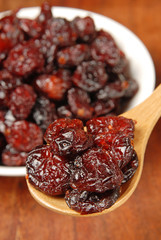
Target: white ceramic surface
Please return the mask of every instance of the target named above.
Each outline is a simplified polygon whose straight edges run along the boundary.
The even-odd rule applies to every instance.
[[[120,48],[125,54],[130,63],[131,76],[138,82],[139,86],[139,90],[135,97],[130,101],[128,105],[127,110],[132,108],[140,103],[146,99],[153,91],[155,87],[155,70],[153,62],[151,57],[147,49],[140,39],[132,32],[124,26],[117,22],[107,17],[91,12],[79,9],[62,7],[53,7],[52,10],[55,17],[63,17],[70,20],[77,16],[85,17],[86,15],[90,16],[94,19],[95,23],[97,29],[103,29],[109,32],[114,38],[117,44]],[[26,172],[25,167],[10,167],[0,166],[0,176],[25,176]],[[39,14],[40,8],[38,7],[33,7],[31,8],[24,8],[19,11],[18,17],[27,18],[35,18]],[[0,13],[0,17],[5,16],[8,12]]]

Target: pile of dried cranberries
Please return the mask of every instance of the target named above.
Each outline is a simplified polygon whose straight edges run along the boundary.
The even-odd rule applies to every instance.
[[[70,208],[79,212],[82,214],[87,214],[96,212],[100,212],[114,204],[119,197],[121,184],[127,182],[134,174],[138,166],[138,158],[133,146],[134,130],[134,124],[133,120],[122,117],[114,116],[109,116],[105,117],[94,118],[88,121],[87,122],[85,128],[82,121],[78,119],[59,119],[50,124],[44,135],[44,139],[47,144],[44,144],[35,148],[29,153],[26,161],[27,173],[27,178],[32,185],[37,189],[47,194],[52,196],[65,194],[65,200]]]
[[[51,122],[57,119],[64,118],[72,119],[76,118],[81,119],[85,124],[89,119],[103,116],[112,115],[116,115],[120,113],[124,104],[135,94],[138,88],[137,83],[130,76],[128,72],[128,62],[125,55],[116,44],[112,36],[107,32],[103,30],[96,30],[94,20],[90,17],[76,17],[72,21],[62,18],[57,18],[52,15],[51,8],[48,3],[43,3],[41,7],[40,14],[34,19],[18,18],[16,11],[0,19],[0,157],[1,164],[13,166],[25,165],[27,153],[37,146],[43,144],[43,134]],[[79,136],[87,142],[81,150],[85,150],[91,143],[92,139],[88,136],[77,127],[77,133],[73,133]],[[105,154],[95,149],[89,151],[88,156],[93,150],[95,155]],[[77,146],[72,151],[78,151]],[[73,184],[75,184],[74,177],[73,178]]]

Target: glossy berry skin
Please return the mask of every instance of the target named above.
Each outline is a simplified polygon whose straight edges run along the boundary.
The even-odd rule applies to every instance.
[[[108,79],[108,76],[106,72],[103,64],[99,62],[93,61],[89,61],[87,62],[82,62],[76,69],[73,75],[72,82],[73,80],[74,85],[80,88],[85,91],[89,92],[93,92],[97,91],[105,85]]]
[[[26,84],[22,84],[22,85],[15,88],[11,93],[9,99],[8,105],[14,116],[18,119],[26,119],[29,115],[33,106],[34,106],[36,99],[37,95],[36,94],[31,86]]]
[[[115,203],[119,196],[119,188],[111,190],[110,190],[103,193],[98,193],[83,191],[79,191],[75,189],[73,190],[68,190],[65,195],[65,200],[68,206],[72,209],[82,214],[91,214],[97,212],[101,212],[106,209],[113,205]]]
[[[59,134],[55,136],[50,144],[51,148],[52,148],[53,152],[57,153],[61,155],[74,154],[81,152],[89,148],[93,145],[93,141],[92,136],[86,133],[85,132],[85,131],[81,129],[76,129],[72,128],[70,129],[66,129],[62,130]]]
[[[12,145],[7,145],[3,152],[2,153],[2,163],[7,166],[24,166],[26,162],[26,160],[28,153],[26,152],[20,152],[15,149],[12,147],[10,146]]]
[[[90,103],[91,101],[89,95],[84,91],[80,89],[76,88],[70,88],[72,89],[68,90],[67,96],[68,102],[69,105],[72,113],[78,118],[85,120],[87,120],[91,118],[93,113],[93,109]]]
[[[85,191],[84,190],[92,192],[104,192],[106,191],[120,186],[123,179],[123,175],[122,172],[115,161],[112,158],[109,154],[100,148],[91,148],[84,153],[80,156],[77,156],[74,163],[76,167],[76,169],[72,172],[70,180],[70,184],[73,189],[77,189],[81,191]]]
[[[109,116],[105,117],[102,117],[94,118],[90,120],[86,123],[87,129],[89,133],[96,136],[96,135],[104,133],[114,133],[123,132],[125,136],[128,136],[133,139],[134,135],[134,121],[130,119],[125,118],[121,116]]]
[[[43,135],[41,130],[36,124],[29,122],[25,120],[21,120],[19,121],[15,121],[10,127],[8,126],[4,134],[8,143],[14,148],[18,150],[19,151],[29,152],[30,151],[35,147],[38,145],[41,145],[43,142]]]
[[[138,167],[139,163],[137,155],[135,151],[134,151],[131,159],[128,163],[128,164],[123,167],[122,170],[124,177],[123,182],[122,180],[122,184],[127,182],[128,180],[132,178],[136,171]]]
[[[81,120],[77,119],[59,119],[57,120],[56,120],[50,124],[46,130],[45,134],[44,135],[44,139],[47,143],[48,144],[52,143],[54,137],[60,136],[58,135],[60,134],[65,130],[75,129],[75,130],[79,129],[83,129],[83,122]]]
[[[49,195],[58,195],[63,194],[69,187],[69,183],[68,185],[70,173],[69,166],[69,162],[67,158],[63,156],[54,155],[54,154],[49,145],[43,145],[37,147],[30,152],[26,160],[27,174],[29,182],[36,188]]]

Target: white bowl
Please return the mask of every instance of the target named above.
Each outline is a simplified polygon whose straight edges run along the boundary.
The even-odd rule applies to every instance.
[[[73,8],[61,7],[53,7],[52,10],[55,17],[63,17],[71,21],[74,17],[79,16],[81,17],[90,16],[94,19],[95,23],[97,29],[103,29],[109,32],[114,38],[116,42],[120,48],[125,54],[130,63],[131,76],[138,82],[139,86],[139,90],[129,103],[127,109],[131,109],[146,99],[153,91],[155,87],[155,70],[153,62],[151,57],[147,49],[138,37],[132,32],[124,26],[117,22],[107,17],[88,11]],[[0,176],[25,176],[26,172],[25,167],[16,167],[0,166]],[[40,11],[40,7],[33,7],[29,8],[25,8],[21,9],[18,13],[18,17],[27,18],[34,18],[38,15]],[[2,12],[0,16],[1,17],[7,14],[9,12]]]

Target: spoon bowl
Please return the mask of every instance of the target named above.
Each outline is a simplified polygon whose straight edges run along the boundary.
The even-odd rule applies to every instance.
[[[143,168],[145,149],[146,151],[146,146],[151,133],[156,123],[161,115],[161,83],[149,97],[145,101],[129,111],[122,114],[125,118],[130,118],[136,121],[134,136],[134,147],[137,153],[139,161],[139,165],[133,177],[126,183],[122,185],[121,190],[121,194],[119,198],[114,205],[107,209],[101,212],[85,215],[81,215],[81,214],[70,209],[67,205],[63,197],[61,196],[52,197],[45,194],[36,189],[30,184],[27,179],[27,184],[30,192],[33,197],[38,203],[47,208],[54,211],[65,214],[76,216],[96,216],[104,214],[110,212],[114,210],[120,206],[128,200],[136,188],[140,179]]]

